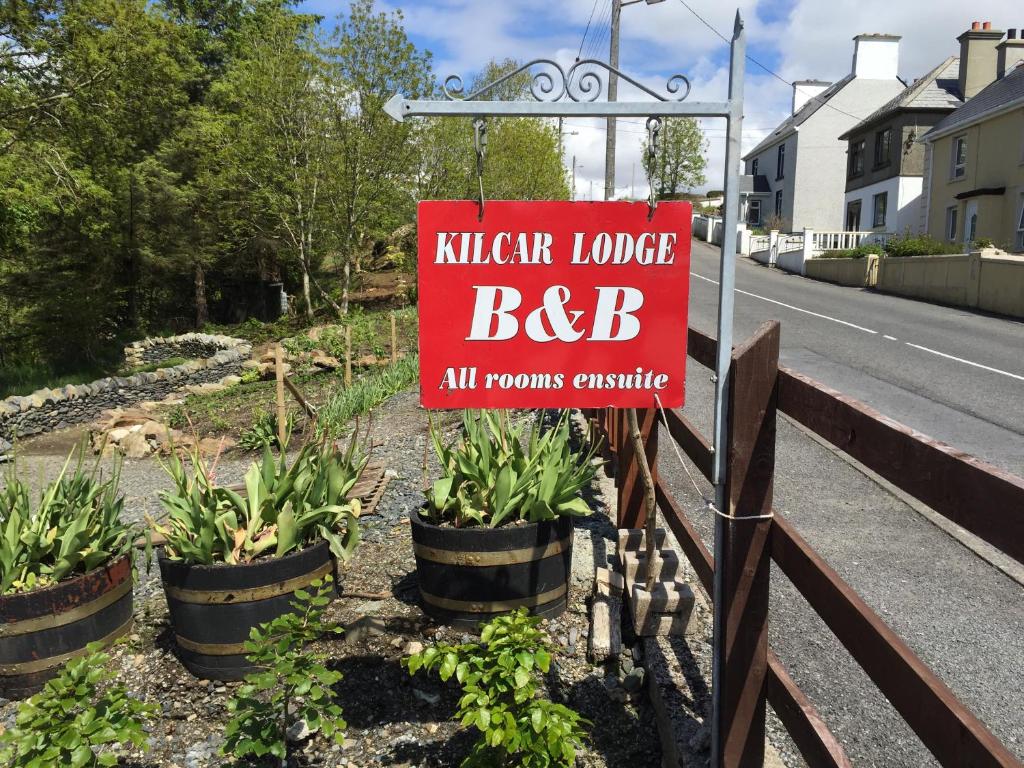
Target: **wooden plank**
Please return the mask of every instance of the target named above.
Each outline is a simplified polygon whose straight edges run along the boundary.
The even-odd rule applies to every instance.
[[[702,435],[683,413],[681,409],[671,409],[665,411],[669,434],[709,481],[712,475],[713,453],[710,441]]]
[[[659,508],[664,516],[667,524],[675,536],[688,560],[693,567],[705,591],[710,595],[713,590],[713,558],[701,540],[699,535],[678,503],[660,479],[656,484],[656,497]]]
[[[768,631],[771,519],[754,519],[771,511],[775,457],[777,366],[780,338],[779,322],[764,323],[753,336],[733,351],[730,376],[727,434],[728,458],[724,490],[730,516],[723,527],[722,560],[722,634],[714,639],[721,659],[721,679],[715,683],[720,689],[721,713],[718,751],[724,768],[760,768],[764,764]]]
[[[1024,480],[912,429],[804,375],[785,368],[779,368],[779,406],[781,410],[895,485],[926,504],[940,514],[978,536],[1019,562],[1024,563]]]
[[[305,411],[310,418],[315,420],[318,416],[317,409],[305,399],[301,392],[288,376],[284,376],[283,381],[285,386],[291,393],[296,400]]]
[[[620,485],[618,501],[619,505],[618,524],[619,529],[644,528],[646,521],[646,514],[644,506],[644,492],[639,465],[634,459],[636,455],[626,417],[627,413],[626,409],[622,409],[622,438],[620,446],[620,467],[624,468]],[[642,439],[646,449],[646,456],[652,476],[657,479],[658,432],[657,425],[657,411],[653,409],[639,410],[638,417],[640,423]]]
[[[810,768],[852,768],[852,764],[842,748],[804,693],[799,689],[777,657],[769,649],[768,656],[768,673],[765,680],[767,699],[792,738]]]
[[[691,327],[688,329],[687,346],[687,354],[705,367],[714,370],[716,364],[717,346],[717,340],[706,334]]]
[[[282,346],[279,342],[275,347],[276,404],[278,445],[282,447],[286,446],[287,430],[287,421],[284,390],[283,351]]]
[[[943,766],[1020,768],[1021,763],[956,697],[953,693],[914,653],[861,598],[799,535],[789,522],[777,515],[771,540],[772,557],[797,589]]]

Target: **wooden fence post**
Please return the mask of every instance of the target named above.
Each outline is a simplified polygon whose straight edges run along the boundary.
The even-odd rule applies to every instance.
[[[391,343],[391,360],[392,366],[396,364],[398,360],[397,333],[395,313],[391,312],[390,317]]]
[[[284,391],[284,378],[282,344],[278,343],[275,347],[276,402],[277,424],[277,433],[279,444],[283,449],[285,445],[287,421]]]
[[[644,527],[646,522],[645,497],[638,464],[635,460],[636,455],[634,447],[631,441],[626,409],[615,409],[619,420],[618,433],[620,437],[617,461],[618,512],[617,517],[617,527],[621,529]],[[657,463],[658,437],[657,410],[653,409],[637,409],[637,415],[648,464],[654,483],[658,480]]]
[[[351,326],[346,324],[345,329],[345,383],[346,387],[351,386],[352,378],[352,356],[351,333]]]
[[[721,688],[721,712],[718,752],[724,768],[761,768],[764,759],[768,630],[771,519],[749,520],[725,520],[722,554],[723,582],[723,629],[719,651],[722,655],[721,678],[713,683]],[[726,486],[727,513],[737,518],[762,516],[771,513],[775,456],[778,357],[780,337],[779,322],[764,323],[752,338],[733,350],[729,386]]]

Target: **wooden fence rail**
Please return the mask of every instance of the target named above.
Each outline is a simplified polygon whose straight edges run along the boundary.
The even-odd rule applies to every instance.
[[[771,508],[776,407],[908,493],[1024,563],[1024,481],[914,431],[805,376],[777,365],[779,326],[775,323],[763,326],[752,339],[734,349],[729,384],[730,416],[726,488],[730,515],[755,520],[726,520],[724,641],[726,654],[720,681],[723,702],[719,752],[727,768],[759,766],[763,763],[765,701],[775,710],[809,765],[848,768],[850,761],[809,700],[767,646],[768,562],[773,560],[943,766],[1018,766],[1022,765],[832,568],[805,542],[785,518],[756,519]],[[594,413],[617,465],[620,527],[634,527],[642,516],[622,413],[610,409]],[[713,590],[715,562],[700,536],[662,479],[656,479],[657,506],[707,593]],[[711,476],[712,446],[679,409],[666,411],[667,433],[708,480]],[[714,367],[716,340],[690,328],[687,353],[704,366]],[[644,420],[649,459],[657,457],[658,424],[647,411]],[[634,475],[629,487],[622,479]]]

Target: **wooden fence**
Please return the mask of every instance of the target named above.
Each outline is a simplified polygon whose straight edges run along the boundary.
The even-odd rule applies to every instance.
[[[726,768],[762,766],[764,755],[766,702],[771,704],[810,766],[851,766],[840,744],[768,646],[769,566],[773,560],[943,766],[1022,766],[1019,760],[980,722],[842,578],[811,548],[784,517],[759,518],[771,510],[777,413],[779,409],[898,487],[1017,560],[1024,563],[1024,480],[930,439],[801,374],[778,365],[779,323],[764,324],[750,340],[733,349],[730,373],[726,489],[729,516],[754,520],[726,519],[723,629],[725,654],[721,672],[722,715],[718,749]],[[712,591],[715,562],[685,512],[656,473],[658,422],[655,410],[647,410],[640,418],[655,479],[658,508],[709,595]],[[642,527],[644,515],[638,471],[627,436],[625,412],[608,409],[589,412],[606,435],[613,457],[618,487],[618,527]],[[666,411],[667,432],[705,477],[711,479],[712,446],[679,409]],[[699,364],[714,369],[716,340],[690,328],[688,352]]]

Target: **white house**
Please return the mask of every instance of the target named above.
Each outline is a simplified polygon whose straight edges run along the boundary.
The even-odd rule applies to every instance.
[[[820,231],[843,230],[846,177],[846,142],[839,137],[903,90],[905,85],[897,75],[900,36],[881,34],[861,34],[854,38],[854,52],[851,73],[832,85],[821,81],[794,81],[791,115],[744,157],[745,173],[753,177],[753,190],[745,194],[742,214],[749,227],[762,226],[773,213],[782,220],[784,229],[795,231],[810,228]]]

